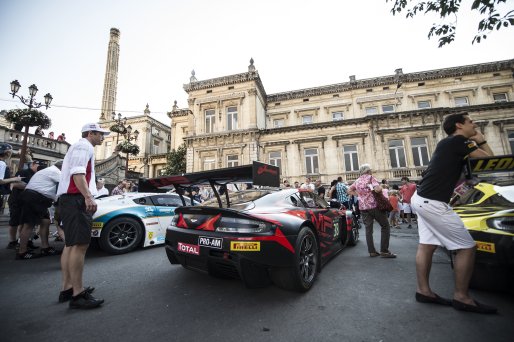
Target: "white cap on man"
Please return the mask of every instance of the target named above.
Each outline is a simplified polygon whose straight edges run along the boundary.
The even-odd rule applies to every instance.
[[[81,131],[82,133],[90,131],[94,131],[103,133],[104,135],[105,136],[110,134],[110,131],[100,127],[98,123],[90,123],[83,126]]]

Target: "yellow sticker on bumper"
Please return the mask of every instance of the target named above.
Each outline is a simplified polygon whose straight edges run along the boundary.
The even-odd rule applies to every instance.
[[[92,228],[95,229],[103,228],[103,224],[104,226],[103,222],[93,222],[92,224]]]
[[[486,242],[476,241],[477,250],[480,251],[490,253],[495,253],[495,244],[493,243]]]
[[[260,251],[260,242],[236,241],[231,241],[230,244],[230,250],[233,251],[244,251],[249,252]]]

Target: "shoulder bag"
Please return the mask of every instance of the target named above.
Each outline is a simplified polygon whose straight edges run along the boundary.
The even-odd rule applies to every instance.
[[[385,211],[392,211],[393,209],[392,205],[391,204],[387,198],[383,195],[383,192],[378,193],[373,189],[371,189],[373,197],[374,197],[377,207],[378,210]],[[372,184],[372,176],[370,176],[370,180],[369,184]]]

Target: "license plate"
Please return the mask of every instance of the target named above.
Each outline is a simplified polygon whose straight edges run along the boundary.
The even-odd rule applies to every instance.
[[[223,239],[221,238],[217,238],[202,236],[201,235],[198,239],[198,245],[200,246],[214,248],[218,249],[222,249],[223,243]]]

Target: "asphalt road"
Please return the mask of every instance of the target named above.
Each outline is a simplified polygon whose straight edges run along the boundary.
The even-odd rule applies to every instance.
[[[170,265],[162,247],[154,247],[119,256],[111,256],[96,250],[88,251],[84,277],[85,285],[96,286],[95,296],[106,299],[102,308],[87,311],[69,310],[67,304],[57,303],[60,281],[59,257],[48,257],[27,261],[14,261],[14,251],[3,249],[7,242],[7,228],[0,225],[0,340],[5,341],[238,341],[453,341],[512,341],[514,334],[514,298],[510,295],[473,291],[476,299],[498,306],[500,314],[489,316],[459,312],[451,308],[418,303],[414,301],[415,285],[415,271],[414,258],[417,245],[417,229],[395,231],[391,239],[391,250],[399,254],[397,259],[370,258],[367,253],[363,233],[357,246],[345,250],[324,267],[315,285],[308,293],[302,294],[284,291],[274,286],[258,289],[246,289],[240,281],[214,278]],[[432,286],[441,296],[452,296],[453,276],[448,259],[442,251],[437,251],[432,271]],[[380,232],[375,228],[376,244]]]

